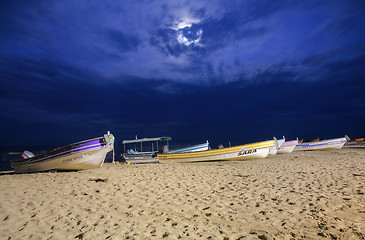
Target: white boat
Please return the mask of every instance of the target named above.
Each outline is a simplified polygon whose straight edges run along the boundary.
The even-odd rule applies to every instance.
[[[41,155],[35,156],[30,151],[25,151],[22,155],[23,159],[12,161],[11,165],[14,169],[15,173],[26,173],[53,170],[83,170],[97,168],[101,167],[103,164],[107,153],[114,149],[114,136],[108,132],[102,137],[91,139],[66,146]]]
[[[325,140],[310,142],[304,142],[296,145],[295,150],[294,148],[295,151],[300,150],[317,150],[336,149],[341,149],[344,145],[349,139],[346,135],[345,137],[341,138],[340,138]]]
[[[282,138],[284,139],[281,139],[277,140],[274,136],[274,140],[276,140],[276,141],[275,145],[270,148],[269,153],[271,155],[276,155],[281,146],[285,141],[285,137]]]
[[[278,150],[277,154],[287,153],[291,153],[299,142],[298,139],[297,140],[287,141],[286,141],[282,144]]]
[[[265,158],[268,154],[271,147],[275,145],[275,140],[266,141],[250,144],[243,145],[232,147],[223,148],[196,152],[176,153],[169,153],[157,154],[158,159],[161,163],[172,162],[190,162],[226,160],[242,160],[260,158]]]
[[[156,138],[146,138],[130,140],[125,140],[122,142],[124,146],[124,154],[122,154],[122,159],[126,161],[126,163],[158,163],[159,159],[157,155],[159,148],[159,142],[166,141],[166,145],[162,145],[162,151],[168,153],[174,153],[195,152],[208,150],[209,146],[209,142],[208,141],[205,143],[177,149],[173,150],[169,150],[169,145],[168,141],[171,140],[171,137],[158,137]],[[147,143],[151,143],[150,151],[143,151],[147,146],[143,147],[143,143]],[[126,152],[126,144],[134,144],[134,149],[128,149]],[[137,145],[137,144],[140,144],[139,151]]]

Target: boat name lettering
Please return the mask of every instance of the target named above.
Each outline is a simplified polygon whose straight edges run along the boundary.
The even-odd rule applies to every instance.
[[[63,162],[69,162],[82,158],[82,156],[80,156],[78,157],[72,158],[63,160]]]
[[[238,154],[238,156],[250,154],[256,153],[257,151],[257,149],[250,149],[252,150],[248,150],[240,151]]]

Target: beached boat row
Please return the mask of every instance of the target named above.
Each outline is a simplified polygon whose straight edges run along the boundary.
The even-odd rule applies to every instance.
[[[287,153],[297,150],[309,150],[340,149],[350,140],[346,135],[346,137],[326,140],[304,142],[297,140],[287,141],[284,137],[281,139],[276,139],[224,148],[210,149],[208,140],[204,143],[187,147],[177,149],[169,150],[169,145],[170,137],[147,138],[128,140],[123,140],[124,152],[120,157],[127,163],[152,163],[213,161],[242,160],[264,158],[271,154],[271,155]],[[103,164],[107,153],[113,150],[113,163],[114,161],[114,136],[109,132],[101,137],[87,140],[69,145],[52,151],[47,153],[36,156],[27,150],[21,155],[23,159],[12,161],[11,165],[16,173],[34,172],[52,170],[83,170],[101,167]],[[143,143],[152,144],[148,151],[143,151]],[[132,144],[134,148],[125,149],[128,144]],[[137,145],[140,145],[140,150],[137,150]],[[160,150],[159,142],[162,145]]]
[[[298,140],[286,141],[285,137],[279,140],[275,138],[271,140],[232,147],[213,149],[208,149],[208,143],[194,146],[180,150],[168,151],[168,140],[172,139],[169,137],[163,137],[159,138],[128,140],[123,141],[123,143],[138,143],[156,141],[160,141],[167,140],[167,144],[164,147],[163,151],[157,152],[157,151],[139,153],[136,149],[130,149],[120,157],[128,163],[164,162],[187,162],[210,161],[241,160],[264,158],[270,155],[289,153],[295,150],[310,150],[333,149],[340,149],[349,140],[347,136],[346,137],[321,141],[301,142]]]

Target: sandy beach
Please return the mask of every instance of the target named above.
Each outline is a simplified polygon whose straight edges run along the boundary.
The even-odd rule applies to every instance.
[[[306,152],[303,151],[271,156],[265,159],[242,161],[160,164],[120,165],[105,164],[101,169],[73,172],[49,172],[29,174],[0,174],[0,239],[365,239],[365,149],[348,149]]]

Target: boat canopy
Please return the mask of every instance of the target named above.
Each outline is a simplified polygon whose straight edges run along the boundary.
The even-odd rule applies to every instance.
[[[130,140],[123,140],[122,144],[140,143],[147,142],[165,141],[171,140],[171,137],[159,137],[155,138],[145,138]]]

